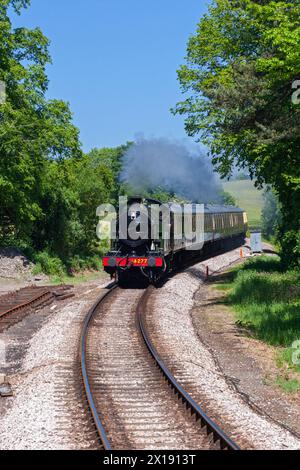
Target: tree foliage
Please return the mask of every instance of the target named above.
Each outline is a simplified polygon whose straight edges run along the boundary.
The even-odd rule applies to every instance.
[[[215,0],[199,24],[195,35],[190,38],[188,46],[186,64],[181,67],[178,73],[183,92],[188,94],[187,98],[178,104],[175,112],[186,115],[186,130],[189,135],[199,137],[209,146],[213,162],[223,177],[230,175],[235,165],[250,172],[251,177],[256,179],[257,185],[270,184],[276,189],[282,208],[282,224],[279,232],[283,258],[286,263],[300,263],[300,106],[292,103],[293,82],[300,78],[300,5],[298,0],[283,1],[253,0]]]
[[[233,195],[226,191],[223,191],[222,196],[222,203],[226,205],[237,206],[237,202]]]
[[[100,204],[116,199],[121,156],[126,146],[115,149],[94,150],[88,155],[83,154],[79,140],[79,132],[72,122],[72,114],[67,103],[60,100],[48,100],[45,95],[48,87],[46,65],[51,62],[48,40],[39,28],[32,30],[25,28],[13,29],[9,15],[12,8],[17,14],[30,5],[30,0],[0,0],[0,80],[6,84],[6,102],[0,106],[0,244],[17,244],[39,254],[34,257],[51,275],[58,265],[61,272],[62,265],[82,267],[82,259],[99,252],[100,248],[96,238],[96,209]]]
[[[269,240],[276,235],[279,225],[280,227],[281,216],[281,212],[280,207],[277,196],[270,187],[265,190],[264,195],[264,204],[262,212],[262,227],[264,236]]]
[[[43,180],[48,170],[48,163],[52,160],[59,160],[80,157],[81,153],[77,130],[71,122],[72,116],[67,104],[58,100],[46,100],[45,95],[48,84],[45,68],[50,59],[48,50],[49,42],[39,29],[30,30],[25,28],[13,29],[8,14],[10,6],[19,13],[21,8],[29,6],[29,1],[0,0],[0,80],[6,84],[6,102],[0,106],[0,191],[1,195],[0,216],[1,233],[6,236],[12,231],[16,237],[30,237],[35,222],[43,217],[43,211],[40,203]]]

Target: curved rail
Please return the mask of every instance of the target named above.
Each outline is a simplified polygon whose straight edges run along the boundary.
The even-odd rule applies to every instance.
[[[201,421],[201,426],[206,427],[208,435],[212,434],[215,442],[220,442],[220,449],[236,450],[240,449],[222,430],[217,424],[213,422],[192,398],[176,380],[164,363],[150,339],[144,320],[145,310],[145,306],[152,288],[148,288],[137,305],[137,323],[142,336],[149,351],[155,362],[177,395],[191,412],[191,414],[196,416],[196,421]],[[85,319],[82,332],[80,344],[80,361],[84,390],[97,432],[103,447],[107,451],[111,451],[112,449],[97,409],[88,375],[86,348],[87,348],[87,336],[91,322],[99,306],[118,286],[115,282],[105,294],[100,297],[89,311]]]
[[[87,336],[90,324],[97,309],[102,302],[117,288],[117,284],[113,284],[108,291],[108,292],[101,296],[95,304],[90,310],[86,317],[83,328],[81,337],[80,346],[80,358],[81,370],[83,381],[84,389],[90,410],[99,436],[104,449],[108,451],[112,450],[105,431],[98,413],[96,405],[93,396],[88,376],[86,360],[86,352]]]
[[[146,328],[144,320],[145,310],[145,306],[150,294],[152,288],[149,288],[143,296],[138,305],[137,312],[137,318],[141,333],[144,340],[151,355],[165,377],[170,384],[172,388],[186,406],[188,410],[190,409],[192,415],[196,415],[196,421],[201,420],[201,426],[207,428],[207,434],[213,434],[214,442],[220,442],[221,449],[234,450],[241,450],[222,430],[217,424],[212,421],[200,407],[175,379],[164,363],[151,341]]]

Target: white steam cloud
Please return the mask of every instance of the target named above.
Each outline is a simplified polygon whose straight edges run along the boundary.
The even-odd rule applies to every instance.
[[[123,170],[120,177],[121,182],[128,183],[133,190],[138,194],[142,194],[144,190],[150,190],[158,188],[168,191],[194,202],[205,203],[219,203],[222,199],[221,194],[222,190],[222,186],[218,177],[213,171],[212,165],[203,151],[196,146],[192,150],[186,146],[183,142],[169,140],[165,138],[157,138],[151,139],[139,138],[129,149],[123,158]]]

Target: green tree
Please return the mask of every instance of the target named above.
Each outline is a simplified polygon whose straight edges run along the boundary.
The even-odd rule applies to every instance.
[[[186,130],[189,135],[200,137],[209,147],[214,164],[223,177],[230,175],[235,165],[242,170],[247,169],[257,185],[270,184],[277,192],[282,209],[282,221],[278,236],[282,247],[282,257],[286,264],[300,264],[300,106],[292,102],[292,86],[295,80],[300,79],[300,30],[299,25],[300,5],[298,0],[283,1],[225,0],[215,0],[200,22],[195,35],[189,40],[186,63],[179,71],[179,78],[183,91],[189,94],[187,99],[177,105],[175,112],[186,115]]]
[[[115,195],[116,191],[117,181],[114,171],[110,162],[104,159],[98,158],[100,151],[97,156],[94,152],[91,154],[85,155],[81,162],[77,165],[75,169],[76,187],[80,202],[79,211],[79,218],[83,233],[80,242],[79,249],[81,253],[89,253],[97,251],[98,244],[96,237],[96,226],[98,222],[96,218],[96,209],[101,204],[114,202]],[[109,151],[105,148],[104,152],[105,154]],[[111,149],[111,154],[113,153],[113,149]]]
[[[94,149],[87,155],[82,154],[78,129],[72,124],[72,115],[68,104],[59,100],[47,100],[45,96],[48,86],[48,81],[45,68],[51,60],[48,49],[49,42],[39,29],[30,30],[25,28],[13,29],[9,15],[12,8],[17,14],[30,5],[30,0],[0,0],[0,80],[6,84],[7,99],[0,107],[0,242],[7,244],[12,243],[29,247],[40,268],[49,274],[57,273],[62,274],[65,268],[81,268],[96,265],[94,261],[99,259],[101,247],[96,238],[96,208],[101,204],[107,202],[116,202],[120,188],[119,181],[123,153],[128,149],[129,144],[113,149]]]
[[[95,149],[88,154],[84,155],[80,158],[71,158],[60,161],[54,160],[49,163],[47,172],[42,181],[40,203],[43,215],[35,226],[33,236],[34,246],[41,251],[45,250],[54,255],[58,255],[68,267],[72,258],[79,256],[83,259],[101,252],[101,247],[96,237],[96,227],[97,223],[96,210],[99,205],[105,203],[115,203],[119,184],[118,179],[117,162],[126,146],[114,149]]]
[[[230,205],[235,206],[237,205],[237,203],[233,195],[228,192],[224,191],[221,194],[222,199],[222,203],[226,205]]]
[[[264,204],[262,212],[262,228],[264,236],[268,239],[274,237],[280,224],[281,216],[281,212],[277,196],[270,187],[265,190],[264,195]]]
[[[117,204],[119,195],[122,190],[122,186],[119,181],[120,173],[122,169],[123,162],[122,160],[123,156],[132,144],[130,141],[126,144],[113,148],[100,148],[102,149],[95,148],[91,150],[88,154],[88,158],[92,166],[97,167],[102,166],[109,168],[115,181],[114,187],[109,189],[111,190],[110,199],[111,202]]]
[[[46,100],[45,95],[48,85],[45,67],[51,61],[48,49],[49,42],[39,28],[32,30],[25,28],[13,29],[9,15],[10,8],[19,14],[21,9],[29,6],[30,0],[0,0],[0,80],[6,84],[6,102],[0,105],[0,192],[1,196],[0,213],[0,234],[6,243],[8,238],[30,240],[36,223],[44,217],[41,201],[41,192],[44,186],[43,181],[46,177],[51,160],[81,157],[78,131],[72,124],[72,117],[68,104],[58,100]]]

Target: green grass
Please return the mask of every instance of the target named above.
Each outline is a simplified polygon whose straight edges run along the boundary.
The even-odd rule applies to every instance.
[[[300,383],[297,379],[293,378],[291,379],[287,377],[278,376],[276,380],[277,385],[282,388],[285,392],[290,393],[300,392]]]
[[[227,291],[232,289],[232,284],[228,282],[229,283],[220,283],[216,285],[215,284],[215,289],[223,291]]]
[[[264,204],[263,195],[263,191],[256,189],[253,182],[248,180],[244,180],[240,181],[235,181],[225,182],[223,185],[225,191],[229,193],[234,197],[236,201],[238,206],[242,208],[246,211],[248,215],[248,219],[250,228],[257,228],[261,226],[261,221],[262,209]]]
[[[278,348],[278,355],[277,362],[279,367],[284,367],[300,373],[300,365],[295,364],[293,360],[296,351],[292,346],[295,341],[300,340],[300,271],[283,271],[280,263],[280,259],[276,257],[268,257],[264,256],[251,259],[241,266],[236,267],[228,273],[228,277],[223,284],[219,284],[218,288],[226,291],[226,304],[234,308],[237,324],[251,331],[254,337]],[[279,382],[283,388],[296,390],[298,386],[292,377],[292,380],[280,378]]]
[[[70,276],[66,275],[62,276],[61,277],[56,275],[52,276],[50,276],[50,280],[51,284],[56,285],[65,284],[69,284],[76,285],[95,280],[101,278],[105,278],[106,274],[103,272],[92,272],[90,273],[77,275],[75,276]]]

